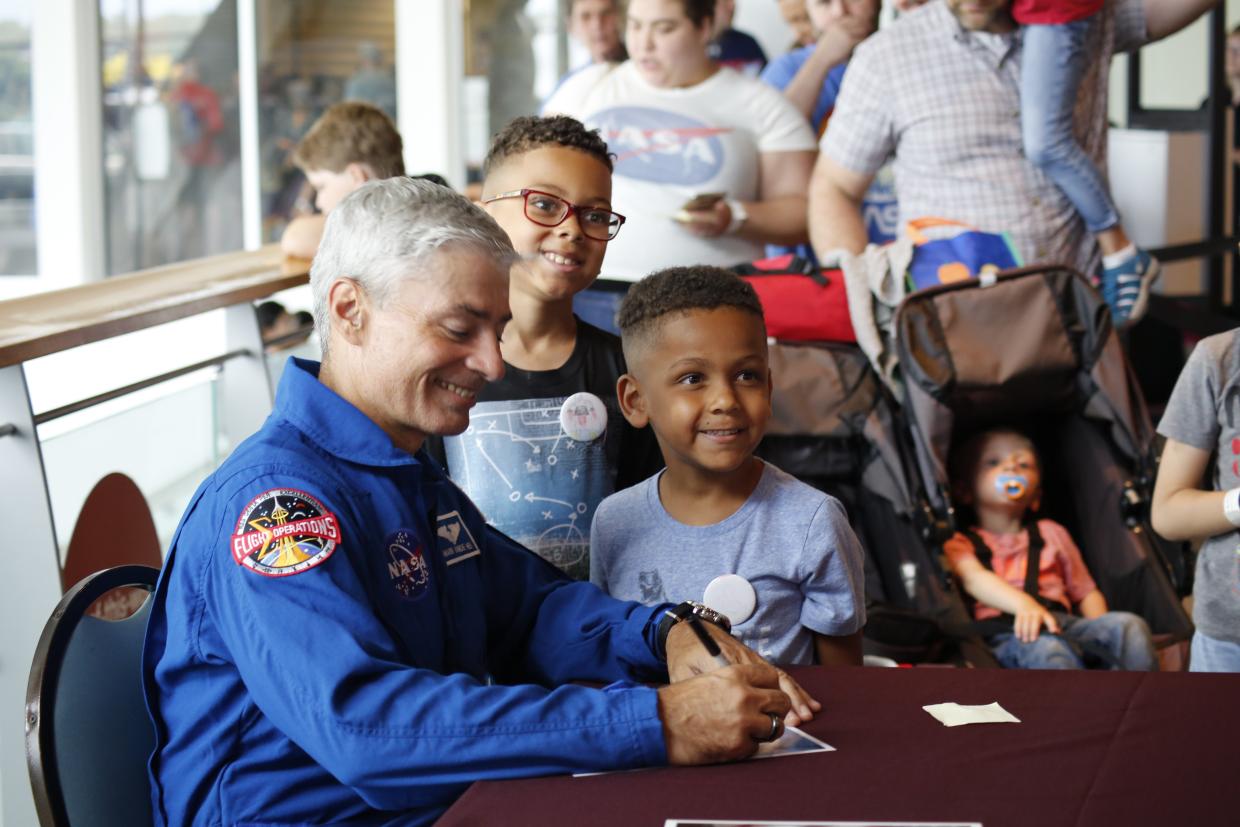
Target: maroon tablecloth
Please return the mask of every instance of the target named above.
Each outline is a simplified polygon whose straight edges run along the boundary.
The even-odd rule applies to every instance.
[[[593,827],[660,827],[667,818],[929,821],[979,821],[988,827],[1019,826],[1240,825],[1240,676],[954,669],[813,668],[792,671],[824,704],[824,711],[804,729],[836,747],[836,751],[700,768],[665,768],[584,778],[554,777],[474,784],[438,824],[589,825]],[[999,703],[1023,722],[946,728],[922,709],[923,705],[952,701],[965,704]]]

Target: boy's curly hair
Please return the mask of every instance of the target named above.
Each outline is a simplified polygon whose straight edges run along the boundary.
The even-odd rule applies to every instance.
[[[340,173],[351,163],[365,163],[378,179],[405,175],[402,139],[391,119],[378,107],[359,101],[343,101],[330,106],[315,122],[297,145],[292,156],[293,162],[304,171],[321,170]]]
[[[511,157],[549,146],[565,147],[585,152],[603,163],[610,172],[614,171],[613,155],[609,152],[607,144],[596,130],[587,128],[577,119],[563,115],[547,116],[521,116],[512,120],[494,136],[483,164],[483,175],[484,179],[495,168]]]
[[[752,286],[730,270],[706,265],[672,267],[654,272],[633,285],[626,294],[619,309],[617,320],[627,358],[634,346],[650,337],[665,317],[697,310],[711,310],[723,307],[732,307],[752,314],[764,323],[763,308]]]

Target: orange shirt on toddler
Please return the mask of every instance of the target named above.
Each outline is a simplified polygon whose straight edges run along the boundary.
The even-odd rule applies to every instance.
[[[1078,548],[1065,528],[1052,520],[1044,519],[1036,521],[1044,543],[1039,559],[1038,591],[1041,597],[1063,604],[1066,612],[1097,588],[1085,564]],[[975,527],[975,532],[992,552],[990,567],[998,576],[1023,592],[1027,568],[1029,535],[1025,529],[1015,534],[999,534]],[[958,532],[944,544],[944,551],[953,569],[960,558],[976,556],[972,542],[962,533]],[[978,602],[974,608],[975,619],[980,621],[1000,616],[1001,611]]]

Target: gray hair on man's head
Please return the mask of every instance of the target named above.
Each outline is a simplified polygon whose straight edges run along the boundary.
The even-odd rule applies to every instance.
[[[353,278],[381,308],[402,279],[417,276],[422,265],[444,247],[462,247],[492,257],[505,273],[517,256],[506,234],[486,212],[448,187],[425,180],[397,177],[368,182],[342,200],[329,214],[319,249],[314,258],[310,273],[315,329],[325,356],[331,324],[327,304],[330,285],[340,277]]]

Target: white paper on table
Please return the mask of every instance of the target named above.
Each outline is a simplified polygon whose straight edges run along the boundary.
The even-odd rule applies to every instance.
[[[775,742],[763,742],[754,753],[747,760],[830,751],[835,751],[834,747],[795,727],[785,726],[785,731]],[[572,777],[585,777],[608,774],[615,772],[637,772],[652,769],[648,767],[627,770],[574,773]]]
[[[946,726],[951,727],[969,724],[984,723],[1021,723],[1019,719],[1003,708],[996,702],[984,705],[965,705],[950,702],[923,706],[926,711]]]
[[[761,825],[769,827],[984,827],[980,822],[902,822],[870,821],[757,821],[747,820],[743,821],[704,819],[669,819],[664,821],[664,827],[757,827]]]
[[[826,751],[835,751],[834,747],[793,726],[785,726],[784,733],[773,742],[763,742],[750,759],[766,758]]]

